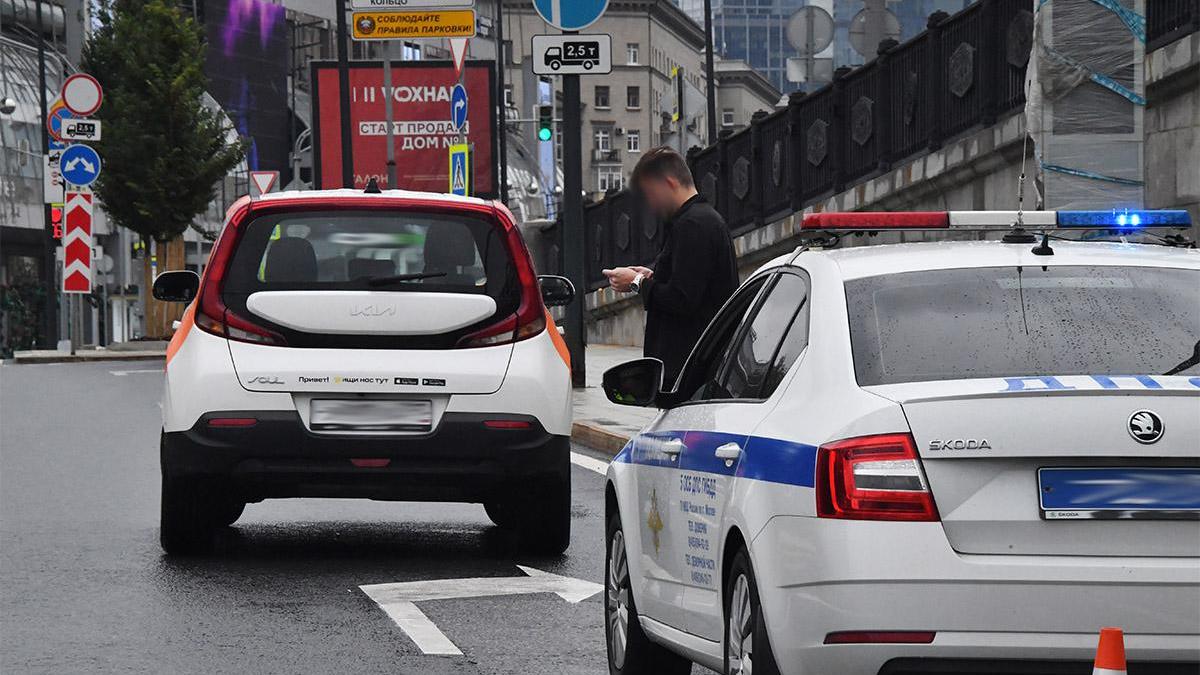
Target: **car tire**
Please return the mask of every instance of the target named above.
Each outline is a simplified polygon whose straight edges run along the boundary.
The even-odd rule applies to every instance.
[[[233,525],[241,516],[244,512],[246,503],[232,498],[219,503],[214,507],[213,512],[214,521],[218,527],[225,527]]]
[[[162,483],[160,523],[160,542],[163,549],[168,555],[194,555],[209,552],[212,548],[216,522],[210,499],[200,481],[192,478],[169,478],[164,476]]]
[[[515,527],[521,540],[522,548],[531,553],[543,555],[559,555],[566,550],[570,542],[571,512],[571,489],[569,466],[563,473],[538,485],[529,496],[520,503],[517,510]]]
[[[607,518],[606,537],[604,617],[606,649],[610,675],[687,675],[693,667],[690,661],[651,641],[641,629],[630,581],[624,535],[618,513],[614,513]]]
[[[724,596],[724,672],[728,675],[739,675],[752,672],[758,675],[779,675],[780,670],[774,657],[762,612],[756,580],[747,551],[743,547],[734,557],[726,580]]]
[[[485,510],[490,520],[497,526],[503,528],[513,528],[519,523],[519,517],[513,504],[507,501],[498,500],[494,500],[483,503]]]

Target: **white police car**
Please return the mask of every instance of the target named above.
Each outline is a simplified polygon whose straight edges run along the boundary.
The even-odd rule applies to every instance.
[[[212,547],[214,531],[238,520],[247,502],[290,497],[349,497],[385,500],[482,502],[495,524],[514,530],[528,549],[559,554],[570,542],[569,438],[571,423],[569,356],[545,305],[566,304],[575,294],[569,280],[537,276],[512,214],[501,204],[472,198],[367,188],[367,192],[344,190],[277,193],[233,205],[202,278],[189,271],[165,272],[154,281],[155,298],[190,302],[167,353],[161,444],[162,486],[161,543],[168,553],[196,553]]]
[[[713,320],[671,391],[660,391],[661,363],[646,358],[606,372],[604,388],[613,402],[661,407],[659,416],[615,457],[608,471],[606,633],[611,673],[687,673],[693,661],[729,674],[1088,673],[1100,626],[1124,627],[1133,673],[1195,673],[1200,653],[1200,254],[1172,246],[1058,241],[1058,229],[1187,224],[1187,213],[1025,213],[1025,227],[1048,232],[1011,231],[1005,240],[802,249],[772,261],[752,275]],[[1015,213],[819,214],[806,217],[802,228],[818,232],[1012,227]]]

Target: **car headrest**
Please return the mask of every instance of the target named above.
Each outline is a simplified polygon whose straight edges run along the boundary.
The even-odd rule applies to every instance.
[[[267,257],[264,278],[267,283],[289,282],[294,283],[307,283],[316,282],[318,278],[318,268],[316,256],[313,246],[307,239],[296,237],[286,237],[271,242]]]
[[[464,225],[456,223],[439,223],[432,226],[427,232],[424,249],[424,264],[426,272],[450,272],[462,267],[473,266],[476,261],[476,243],[470,229]]]
[[[350,280],[365,278],[389,277],[395,275],[396,271],[395,265],[391,260],[383,259],[353,258],[348,261],[347,274]]]

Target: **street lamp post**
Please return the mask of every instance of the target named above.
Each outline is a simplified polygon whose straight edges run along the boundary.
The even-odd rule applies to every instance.
[[[58,297],[55,272],[55,243],[50,225],[50,205],[42,201],[44,254],[43,263],[43,277],[46,285],[43,309],[43,321],[42,332],[46,346],[57,343],[58,333]],[[46,91],[46,62],[42,0],[35,0],[38,62],[41,142],[40,154],[43,158],[49,151],[49,131],[47,126],[48,106]],[[43,171],[45,166],[43,159]]]
[[[704,0],[704,24],[706,51],[705,65],[706,69],[706,94],[707,98],[708,136],[707,140],[709,144],[716,142],[717,131],[714,62],[714,42],[713,37],[711,0]]]

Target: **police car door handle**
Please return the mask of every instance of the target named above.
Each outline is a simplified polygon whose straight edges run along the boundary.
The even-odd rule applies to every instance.
[[[664,453],[673,457],[678,457],[679,454],[686,449],[685,443],[678,439],[672,439],[672,440],[665,442],[662,447]]]
[[[716,448],[715,452],[715,456],[720,459],[729,460],[735,460],[739,458],[742,452],[742,448],[735,442],[729,442]]]

